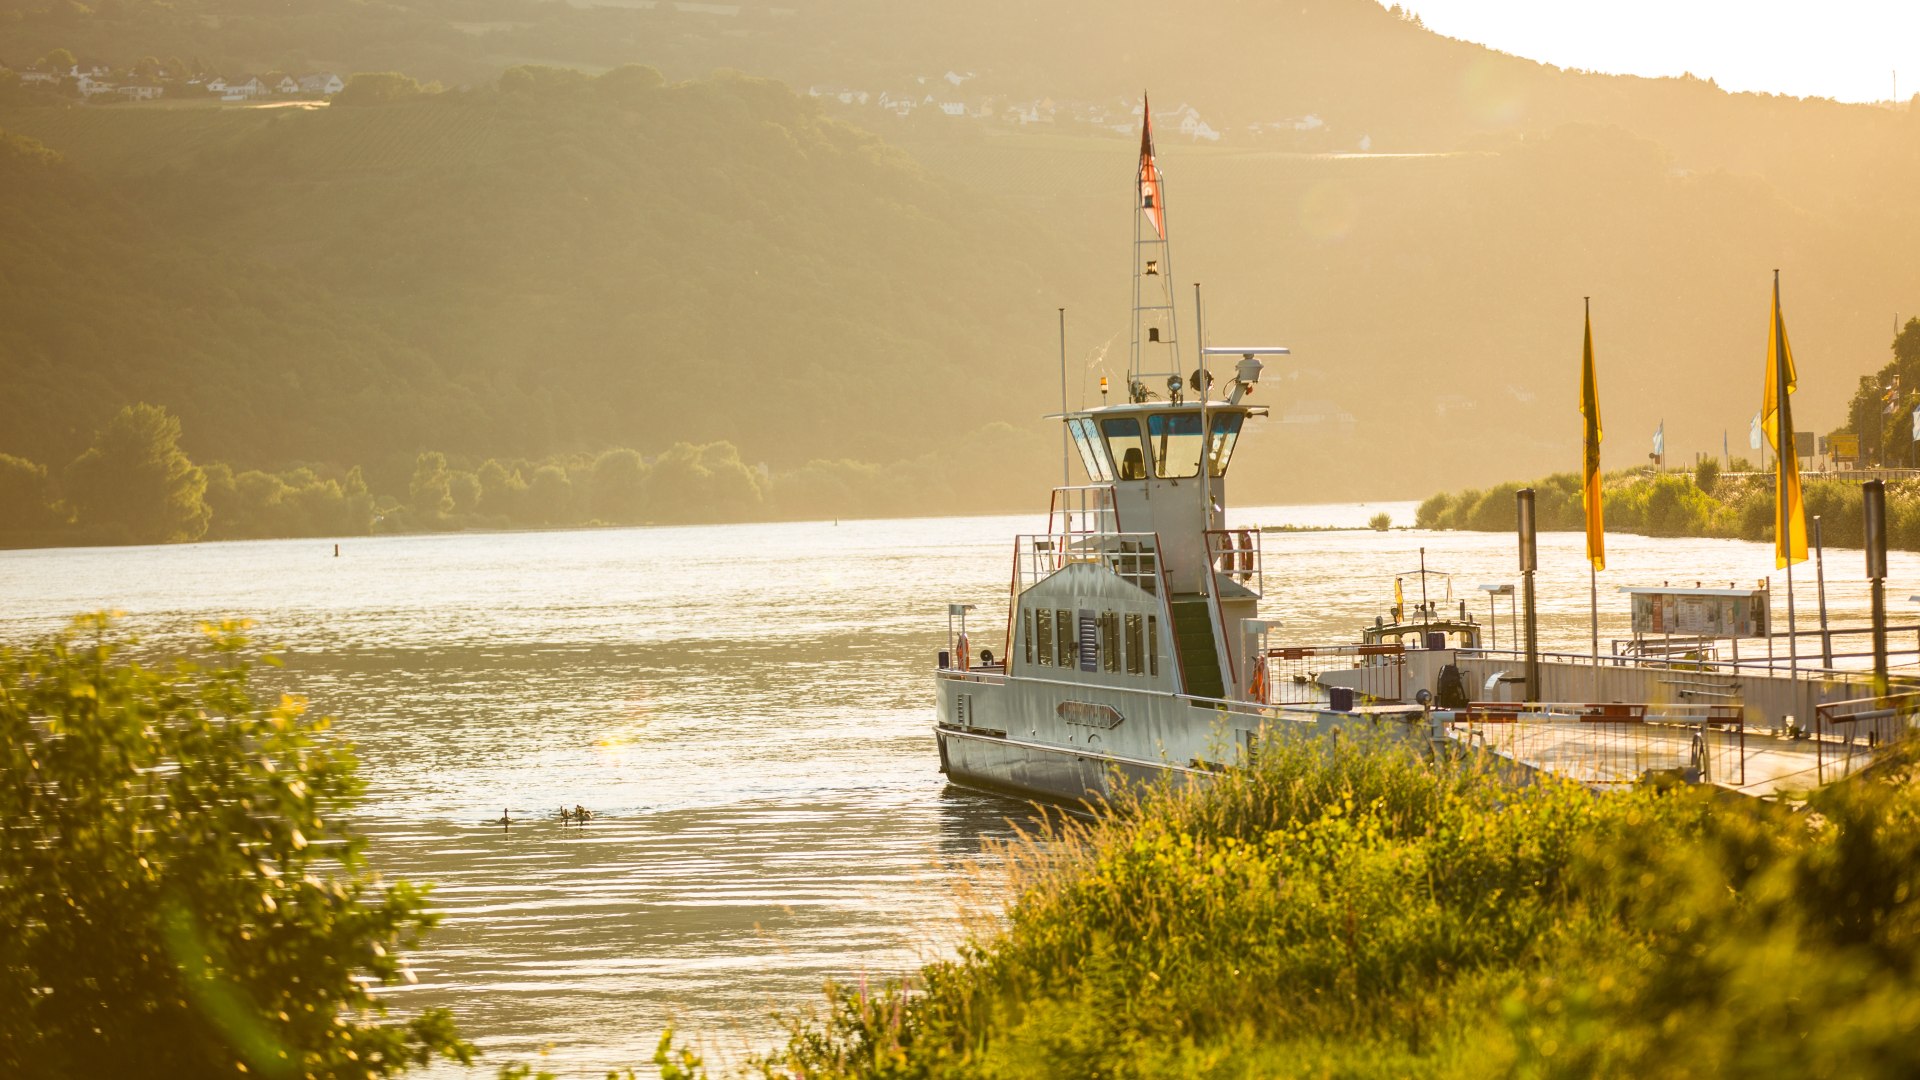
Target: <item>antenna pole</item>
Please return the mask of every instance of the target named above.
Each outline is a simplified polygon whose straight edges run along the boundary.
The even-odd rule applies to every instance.
[[[1198,341],[1196,352],[1198,394],[1200,402],[1201,450],[1200,490],[1202,502],[1203,529],[1212,529],[1212,505],[1210,487],[1211,462],[1209,453],[1208,406],[1208,382],[1205,360],[1206,337],[1200,282],[1194,282],[1196,314],[1195,328]],[[1223,514],[1220,528],[1225,527]]]
[[[1062,487],[1071,487],[1070,459],[1071,455],[1070,436],[1066,417],[1067,409],[1067,381],[1064,315],[1065,308],[1061,306],[1058,310],[1059,324],[1059,349],[1062,427],[1062,460],[1063,476]]]

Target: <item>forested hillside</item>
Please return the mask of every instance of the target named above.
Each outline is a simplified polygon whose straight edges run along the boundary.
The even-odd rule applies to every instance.
[[[1010,378],[1020,367],[1046,362],[1053,295],[1033,260],[992,257],[1013,236],[1040,252],[1039,223],[930,178],[915,164],[773,83],[730,75],[667,87],[651,69],[626,68],[592,79],[556,69],[516,69],[496,88],[370,108],[311,111],[22,109],[0,116],[0,124],[47,139],[58,156],[14,137],[5,167],[19,197],[0,205],[11,286],[0,300],[0,342],[13,377],[0,386],[0,451],[58,463],[76,453],[103,418],[129,399],[165,404],[182,418],[196,455],[251,462],[405,460],[424,447],[460,454],[530,454],[730,438],[755,459],[797,466],[814,457],[886,461],[922,453],[929,424],[962,434],[1008,412],[1035,413],[1046,384]]]
[[[1920,111],[1723,93],[1705,80],[1620,78],[1560,70],[1439,37],[1371,0],[1157,6],[817,2],[693,11],[500,0],[315,0],[296,9],[256,0],[104,0],[96,7],[0,0],[0,60],[18,64],[57,46],[110,63],[173,55],[221,71],[397,68],[453,88],[372,106],[221,108],[214,103],[0,108],[9,141],[0,211],[0,449],[60,471],[119,407],[146,400],[176,414],[193,459],[261,469],[362,466],[372,492],[404,500],[420,452],[444,451],[456,467],[729,441],[751,469],[817,477],[834,492],[884,466],[945,454],[965,501],[891,491],[856,499],[861,508],[1033,506],[1053,466],[1003,452],[959,459],[947,449],[996,420],[1052,437],[1034,418],[1055,405],[1053,309],[1067,306],[1074,401],[1124,366],[1134,136],[1070,119],[1069,102],[1107,101],[1122,128],[1141,85],[1154,88],[1182,304],[1205,281],[1209,338],[1291,344],[1255,398],[1274,409],[1235,466],[1239,501],[1401,496],[1565,468],[1575,457],[1580,298],[1592,295],[1610,468],[1641,462],[1663,420],[1670,460],[1739,443],[1758,400],[1770,271],[1780,268],[1801,377],[1796,413],[1809,429],[1837,428],[1859,377],[1881,365],[1895,314],[1920,309]],[[962,102],[980,115],[910,114],[804,96],[814,84]],[[1227,132],[1219,142],[1180,134],[1180,103]],[[1009,102],[1045,100],[1061,108],[1038,125],[1009,121]],[[700,74],[721,63],[790,81]],[[1311,116],[1319,126],[1277,136],[1270,122]],[[602,73],[510,65],[533,59]]]

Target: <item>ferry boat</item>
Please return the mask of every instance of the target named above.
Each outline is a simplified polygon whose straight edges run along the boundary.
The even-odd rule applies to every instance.
[[[1154,160],[1150,113],[1143,112],[1138,211],[1134,216],[1133,335],[1124,403],[1102,405],[1060,415],[1090,483],[1054,490],[1046,533],[1017,536],[1003,653],[973,649],[964,605],[949,609],[949,647],[938,658],[936,734],[942,770],[954,783],[1068,802],[1101,795],[1114,777],[1151,778],[1171,772],[1202,774],[1235,764],[1252,754],[1273,712],[1263,704],[1267,623],[1260,618],[1263,571],[1259,529],[1227,527],[1229,469],[1240,434],[1267,410],[1249,402],[1267,359],[1288,354],[1281,347],[1180,348],[1161,174]]]

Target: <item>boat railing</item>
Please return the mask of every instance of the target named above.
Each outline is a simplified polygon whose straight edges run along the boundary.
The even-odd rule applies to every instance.
[[[1050,505],[1048,529],[1050,533],[1072,535],[1103,535],[1118,532],[1114,488],[1111,484],[1057,487],[1053,489]]]
[[[1260,530],[1255,528],[1207,530],[1204,534],[1208,561],[1217,591],[1221,581],[1231,581],[1259,594],[1264,594],[1263,565]]]
[[[1123,579],[1148,592],[1158,594],[1163,580],[1158,555],[1158,536],[1151,532],[1057,533],[1016,535],[1015,572],[1014,584],[1016,596],[1045,578],[1074,563],[1089,563],[1102,565]]]
[[[1406,648],[1398,643],[1290,646],[1268,646],[1264,652],[1261,684],[1253,695],[1260,703],[1273,705],[1326,703],[1330,697],[1328,689],[1317,681],[1319,673],[1332,670],[1367,669],[1360,692],[1368,698],[1395,702],[1404,699]]]

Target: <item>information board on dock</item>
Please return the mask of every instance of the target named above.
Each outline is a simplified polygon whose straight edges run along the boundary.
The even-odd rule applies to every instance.
[[[1637,635],[1668,635],[1708,638],[1756,637],[1768,635],[1770,628],[1770,593],[1766,590],[1654,589],[1627,589],[1632,599],[1632,630]]]

